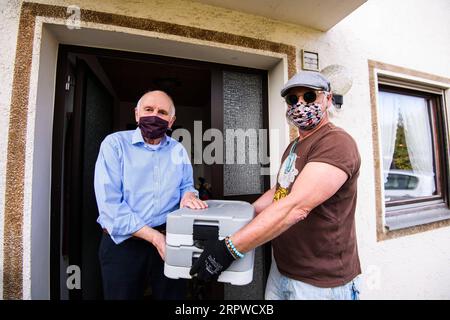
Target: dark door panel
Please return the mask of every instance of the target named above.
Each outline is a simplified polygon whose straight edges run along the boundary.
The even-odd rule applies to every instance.
[[[98,299],[102,297],[101,275],[98,259],[98,249],[102,232],[96,221],[98,213],[93,185],[95,163],[101,143],[105,137],[113,131],[114,111],[113,113],[114,100],[109,92],[98,79],[83,60],[77,59],[76,64],[76,79],[73,116],[73,133],[67,138],[72,139],[72,159],[67,159],[67,163],[71,166],[70,174],[67,181],[71,187],[69,191],[71,200],[71,204],[67,214],[69,222],[69,264],[81,266],[81,293],[76,290],[70,290],[71,298],[92,299]]]

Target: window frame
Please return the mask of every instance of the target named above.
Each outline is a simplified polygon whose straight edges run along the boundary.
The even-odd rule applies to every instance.
[[[431,119],[434,128],[439,120],[443,126],[433,133],[433,140],[438,148],[443,161],[439,165],[439,176],[435,176],[440,182],[444,178],[450,181],[450,165],[449,161],[450,155],[450,129],[449,125],[450,113],[450,78],[443,77],[423,72],[368,59],[370,97],[374,167],[376,226],[377,241],[382,241],[436,229],[450,226],[449,189],[447,185],[440,186],[442,198],[430,199],[424,202],[406,203],[399,206],[385,207],[380,128],[378,117],[378,85],[387,85],[398,88],[434,94],[440,98],[436,100],[436,112]]]

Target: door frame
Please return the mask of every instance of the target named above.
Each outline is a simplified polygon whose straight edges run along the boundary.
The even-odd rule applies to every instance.
[[[233,71],[261,75],[263,80],[262,88],[263,106],[263,128],[268,129],[269,116],[268,103],[268,75],[267,70],[262,70],[237,66],[148,54],[115,50],[60,44],[59,47],[57,69],[57,81],[55,91],[55,103],[53,129],[52,158],[51,199],[50,210],[51,214],[50,227],[50,298],[57,300],[61,298],[61,284],[60,279],[61,269],[60,260],[61,250],[62,206],[64,192],[62,182],[65,174],[63,166],[64,140],[64,126],[66,115],[65,105],[68,92],[65,86],[70,67],[69,55],[89,55],[146,62],[157,63],[167,65],[174,65],[209,70],[211,74],[211,84],[209,116],[206,124],[223,131],[223,89],[221,76],[223,71]],[[223,196],[223,164],[213,164],[211,168],[212,184],[218,186],[215,192],[215,196],[222,195],[221,198],[226,199],[242,200],[252,202],[260,195]],[[267,279],[268,271],[266,265],[270,263],[270,246],[266,246],[264,257],[264,278]],[[270,188],[270,176],[266,175],[264,179],[264,192]],[[74,95],[74,110],[81,105],[81,97]],[[76,77],[75,86],[82,86],[80,77]],[[77,299],[81,296],[70,292],[69,296]],[[82,137],[75,137],[75,141],[81,141]],[[74,124],[82,119],[73,119]],[[77,157],[76,151],[71,155]],[[221,294],[214,290],[213,294]],[[209,129],[205,127],[203,130]]]

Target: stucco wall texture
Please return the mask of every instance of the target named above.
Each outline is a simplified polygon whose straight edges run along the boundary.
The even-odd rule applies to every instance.
[[[368,59],[425,72],[444,77],[450,78],[450,41],[450,20],[446,17],[450,11],[450,0],[370,0],[326,33],[301,26],[301,19],[298,26],[261,17],[184,0],[108,1],[40,1],[35,2],[61,6],[75,5],[85,9],[162,21],[283,43],[319,53],[321,69],[331,64],[340,64],[349,69],[353,76],[353,87],[346,96],[343,108],[333,119],[336,124],[345,128],[355,139],[358,144],[362,159],[362,163],[358,194],[357,225],[360,256],[363,268],[362,299],[450,299],[450,228],[446,227],[399,238],[377,242],[376,229],[374,170],[369,87]],[[0,262],[3,257],[3,228],[6,160],[10,102],[20,7],[22,2],[17,0],[0,0],[0,42],[2,50],[0,57],[0,178]],[[327,11],[333,8],[324,8],[324,20]],[[0,277],[0,297],[2,288]]]

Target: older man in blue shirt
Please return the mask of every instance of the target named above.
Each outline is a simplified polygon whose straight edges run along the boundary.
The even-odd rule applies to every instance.
[[[196,209],[206,208],[206,203],[198,199],[198,194],[193,185],[193,173],[188,154],[181,144],[165,134],[175,120],[175,108],[172,100],[164,91],[150,91],[141,97],[135,109],[135,117],[139,127],[135,130],[117,132],[107,136],[101,145],[95,169],[94,185],[99,213],[98,221],[104,232],[99,251],[99,256],[102,272],[105,299],[139,299],[143,297],[145,288],[150,281],[152,289],[152,296],[158,299],[183,299],[187,287],[185,280],[175,280],[166,278],[163,273],[163,262],[165,254],[165,238],[164,233],[167,214],[181,206]]]

